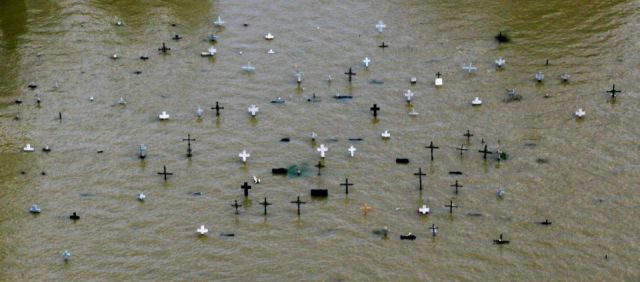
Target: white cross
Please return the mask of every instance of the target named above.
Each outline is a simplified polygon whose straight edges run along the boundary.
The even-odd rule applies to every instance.
[[[328,150],[328,148],[323,144],[322,143],[318,149],[317,147],[317,151],[321,153],[320,154],[321,158],[325,158],[325,154]]]
[[[386,28],[386,26],[382,20],[381,20],[376,24],[375,28],[376,26],[376,28],[379,32],[383,32],[384,28]]]
[[[424,215],[424,214],[428,214],[430,210],[426,205],[423,205],[420,209],[419,207],[419,211],[418,209],[419,213],[420,213]]]
[[[412,90],[406,90],[406,93],[405,91],[404,95],[406,98],[408,102],[412,100],[410,99],[415,95],[410,91]]]
[[[202,235],[204,235],[208,233],[208,229],[203,225],[201,225],[197,230],[198,233]]]
[[[259,110],[258,106],[252,105],[248,108],[248,112],[250,112],[253,117],[254,115],[254,118]]]
[[[495,61],[495,62],[498,67],[502,67],[506,62],[503,58],[500,58]]]
[[[349,152],[351,157],[355,157],[354,156],[356,149],[353,145],[350,145],[350,147],[348,149]]]
[[[473,72],[477,70],[477,67],[473,66],[473,64],[471,63],[467,66],[463,66],[463,69],[469,72],[469,73]]]
[[[363,62],[365,66],[366,67],[368,68],[371,61],[368,57],[365,57],[364,61],[363,59]]]
[[[242,158],[242,161],[246,163],[247,158],[250,157],[250,154],[245,151],[247,150],[243,150],[239,155],[240,158]]]

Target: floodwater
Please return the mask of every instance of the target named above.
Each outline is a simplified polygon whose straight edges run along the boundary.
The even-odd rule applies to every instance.
[[[112,280],[241,280],[407,281],[444,280],[640,280],[640,196],[640,171],[639,18],[637,1],[263,1],[6,1],[0,2],[0,281]],[[508,161],[482,160],[482,138],[490,149],[508,152]],[[302,166],[302,177],[271,176],[271,167]],[[199,56],[210,47],[205,37],[213,33],[220,35],[215,59]],[[321,144],[330,147],[320,177],[314,166],[319,159],[315,148]],[[261,177],[245,201],[240,186],[254,175]],[[502,29],[511,33],[512,43],[499,44],[492,38]],[[328,199],[309,199],[310,188],[329,189]],[[506,89],[516,88],[523,100],[505,103]],[[146,161],[137,159],[137,145],[143,143],[150,149]],[[613,103],[605,92],[614,84],[623,91]],[[412,89],[414,116],[401,95],[407,89]],[[439,148],[432,163],[426,147],[432,140]],[[415,210],[424,203],[433,209],[429,216],[419,216]],[[492,62],[500,56],[508,60],[504,70],[496,70]],[[386,226],[392,231],[386,240],[371,232]],[[418,190],[417,168],[426,172],[423,191]],[[202,223],[210,229],[209,237],[198,237],[195,231]],[[355,184],[346,196],[339,184],[347,178]],[[305,202],[299,218],[293,202],[299,194]],[[210,109],[217,100],[225,108],[218,119]],[[188,133],[194,138],[192,159],[186,157]],[[443,73],[444,87],[432,86],[436,71]],[[295,83],[296,66],[305,74],[301,89]],[[461,67],[471,62],[479,67],[476,73],[466,74]],[[245,110],[253,103],[261,109],[254,120]],[[237,156],[245,148],[252,156],[244,166]],[[166,183],[157,173],[165,165],[172,174]],[[350,66],[357,74],[350,85],[343,74]],[[271,204],[267,218],[259,204],[265,196]],[[374,102],[382,108],[375,122],[369,110]],[[512,244],[499,246],[492,243],[501,233]],[[240,67],[250,61],[256,68],[255,73],[243,73]],[[341,102],[330,97],[337,92],[355,97]],[[43,209],[37,217],[27,212],[34,202]],[[400,241],[399,234],[415,233],[416,241]],[[212,25],[218,14],[227,22],[223,29]],[[163,41],[172,49],[166,56],[157,52]],[[572,116],[579,107],[588,113],[581,121]],[[373,27],[381,19],[388,26],[382,34]],[[457,180],[464,186],[456,196],[450,186]],[[161,123],[156,116],[166,110],[172,119]],[[230,205],[235,199],[243,205],[238,216]],[[485,104],[473,108],[469,102],[478,95]],[[572,81],[563,85],[558,76],[570,72]],[[32,143],[37,152],[20,152],[25,143]],[[537,70],[545,73],[544,83],[533,81]],[[349,159],[347,149],[351,143],[357,148],[356,156]],[[471,149],[462,156],[454,149],[462,144]],[[451,201],[460,206],[451,213],[443,206]],[[207,111],[200,120],[194,115],[198,105]],[[373,60],[367,71],[360,63],[365,56]],[[74,210],[82,217],[75,223],[67,218]],[[379,133],[389,129],[392,138],[384,142]],[[507,190],[503,200],[495,196],[499,186]],[[438,225],[440,233],[433,238],[428,227]],[[408,165],[395,164],[395,158],[410,158]],[[307,136],[312,130],[320,136],[315,144]],[[140,191],[148,195],[145,203],[135,200]],[[474,135],[469,143],[462,134],[469,128]],[[323,99],[317,103],[306,102],[314,93]],[[68,263],[62,261],[64,249],[73,255]],[[373,208],[366,216],[360,209],[365,203]],[[262,39],[268,31],[276,37],[272,42]],[[169,39],[177,33],[184,37],[178,42]],[[279,96],[286,104],[268,103]],[[39,86],[33,91],[26,86],[32,81]],[[535,224],[549,218],[551,226]],[[463,171],[461,176],[449,175],[449,171]],[[149,61],[137,59],[147,51]],[[234,233],[236,237],[221,237],[220,233]],[[376,47],[383,41],[390,46],[385,49]],[[414,75],[419,83],[408,84]],[[39,150],[48,144],[50,153]],[[123,96],[127,105],[116,103]]]

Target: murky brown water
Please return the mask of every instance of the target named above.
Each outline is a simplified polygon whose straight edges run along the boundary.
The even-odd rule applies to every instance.
[[[598,3],[575,3],[571,1],[383,1],[195,1],[130,3],[126,1],[1,1],[0,6],[0,180],[0,277],[5,281],[58,280],[397,280],[640,280],[638,233],[640,166],[638,71],[638,1],[592,1]],[[481,137],[494,149],[503,148],[512,158],[501,163],[481,160]],[[270,168],[303,164],[310,169],[306,176],[294,178],[270,175]],[[210,46],[205,37],[213,32],[220,35],[217,58],[209,59],[198,56]],[[315,176],[316,148],[321,142],[330,147],[321,176]],[[258,174],[263,182],[253,187],[248,200],[242,200],[241,184]],[[461,158],[454,148],[467,141],[462,135],[468,127],[474,134],[469,151]],[[416,94],[413,104],[420,116],[411,116],[401,94],[408,88]],[[331,196],[325,200],[309,199],[309,188],[328,188]],[[500,30],[510,30],[514,42],[500,45],[492,38]],[[516,88],[524,98],[520,102],[504,103],[507,88]],[[415,173],[420,166],[427,173],[424,191],[419,193]],[[187,133],[196,138],[192,160],[185,158]],[[135,157],[139,143],[148,144],[149,157],[142,162]],[[609,102],[606,92],[614,84],[623,91],[615,103]],[[300,219],[292,202],[298,194],[306,201]],[[374,102],[382,107],[378,122],[372,122],[369,108]],[[432,214],[421,218],[414,210],[425,202],[432,208]],[[165,183],[156,174],[165,164],[174,175]],[[295,66],[305,73],[302,91],[294,82]],[[391,237],[385,241],[371,231],[388,225]],[[446,84],[437,90],[432,84],[435,72],[442,72]],[[245,109],[253,103],[261,107],[257,119],[251,120]],[[259,203],[265,195],[273,204],[266,219]],[[211,230],[208,238],[198,238],[194,230],[203,223]],[[425,148],[431,141],[440,146],[432,163]],[[357,74],[350,87],[342,73],[351,65]],[[219,120],[209,109],[217,100],[225,107]],[[499,57],[507,58],[507,68],[496,72],[492,62]],[[245,167],[236,155],[245,148],[253,155]],[[346,178],[355,183],[347,198],[339,184]],[[329,97],[337,92],[353,95],[356,99],[340,102]],[[512,243],[499,247],[491,243],[502,232]],[[466,75],[460,67],[473,61],[479,72]],[[245,74],[239,68],[249,61],[257,68],[254,74]],[[43,213],[33,217],[26,210],[35,203],[41,206]],[[169,122],[157,122],[157,114],[164,110],[172,114]],[[460,206],[451,216],[443,205],[452,200]],[[228,23],[221,30],[211,23],[218,14]],[[27,141],[39,149],[31,154],[19,152]],[[582,121],[571,116],[579,106],[588,113]],[[545,83],[537,84],[533,79],[536,70],[545,72]],[[381,35],[373,27],[381,19],[389,26]],[[156,50],[165,41],[173,50],[162,56]],[[494,195],[499,186],[506,187],[507,195],[501,201]],[[415,233],[416,241],[399,241],[399,234]],[[558,77],[566,71],[572,75],[571,82],[563,85]],[[428,228],[432,223],[440,227],[440,234],[433,239]],[[464,186],[456,196],[450,186],[457,179]],[[365,202],[374,209],[365,217],[359,209]],[[479,108],[469,106],[476,95],[485,101]],[[198,106],[208,110],[200,121],[194,114]],[[383,142],[379,132],[389,129],[393,138]],[[349,143],[357,147],[355,159],[347,156]],[[396,165],[394,158],[410,158],[410,165]],[[67,218],[75,210],[83,218],[74,223]],[[313,93],[323,98],[319,104],[306,101]],[[312,143],[306,135],[317,131],[320,142]],[[283,106],[268,103],[279,96],[286,98]],[[365,56],[373,60],[367,71],[360,62]],[[240,216],[229,205],[241,199]],[[61,254],[67,248],[73,256],[64,264]],[[134,198],[141,191],[148,196],[143,204]],[[534,224],[547,218],[554,222],[550,227]],[[146,51],[151,57],[146,63],[136,58]],[[463,170],[464,176],[451,177],[449,170]],[[277,37],[271,42],[262,39],[268,31]],[[115,104],[121,96],[129,102],[125,107]],[[54,150],[48,154],[38,151],[46,144]],[[26,87],[31,80],[40,86],[34,91]],[[179,43],[169,39],[176,33],[184,37]],[[407,83],[413,75],[420,81],[415,86]],[[36,94],[42,98],[42,107],[35,106]],[[217,236],[220,232],[236,234],[231,238]],[[383,41],[391,46],[383,50],[377,46]],[[351,137],[365,138],[360,142],[348,142]],[[118,18],[126,25],[114,26]],[[288,136],[291,143],[278,142]]]

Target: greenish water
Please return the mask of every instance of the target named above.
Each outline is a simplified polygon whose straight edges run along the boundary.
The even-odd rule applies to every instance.
[[[638,72],[638,1],[597,1],[582,3],[567,1],[213,1],[68,1],[0,1],[0,240],[0,281],[94,280],[277,280],[392,280],[396,281],[487,280],[635,281],[640,279],[638,236],[640,165]],[[500,163],[481,159],[482,138],[491,150],[504,149],[511,158]],[[304,165],[303,177],[271,176],[271,168]],[[220,35],[215,59],[198,56],[211,46],[205,39],[211,33]],[[315,174],[319,144],[330,147],[321,176]],[[254,174],[261,178],[245,201],[239,186]],[[407,89],[414,91],[413,108],[421,114],[413,117],[401,94]],[[500,30],[508,30],[514,41],[500,46],[492,37]],[[330,189],[327,200],[309,199],[309,188]],[[505,104],[506,90],[515,87],[524,99]],[[187,133],[196,138],[192,159],[185,158]],[[135,156],[140,143],[148,144],[149,157],[143,162]],[[614,84],[624,92],[613,103],[605,92]],[[423,192],[418,191],[416,172],[420,166],[426,174]],[[425,147],[431,141],[440,146],[432,163]],[[166,183],[156,174],[165,164],[173,174]],[[199,238],[194,230],[203,223],[210,229],[209,237]],[[386,241],[371,232],[386,226],[392,230]],[[306,202],[298,219],[293,201],[299,195]],[[252,120],[245,110],[253,103],[261,108],[257,118]],[[209,110],[217,100],[225,107],[219,119]],[[265,196],[273,203],[266,218],[259,203]],[[442,72],[445,86],[436,89],[432,84],[436,72]],[[383,108],[374,123],[368,109],[375,103]],[[429,216],[419,216],[415,210],[424,203],[433,209]],[[492,62],[500,56],[508,60],[504,70],[496,70]],[[512,244],[500,246],[491,243],[501,232]],[[343,74],[351,65],[357,74],[350,86]],[[472,62],[479,68],[475,74],[464,74],[462,66]],[[330,98],[336,91],[356,98],[341,102]],[[340,184],[346,178],[355,183],[346,197]],[[243,166],[236,154],[246,149],[252,156]],[[295,83],[296,66],[305,74],[301,89]],[[251,61],[256,73],[244,74],[239,67]],[[173,49],[167,56],[156,51],[164,41]],[[43,213],[34,217],[26,211],[36,202]],[[416,241],[399,241],[399,234],[415,233]],[[471,149],[461,157],[454,148],[463,143]],[[451,201],[460,206],[451,216],[444,205]],[[588,114],[582,121],[572,117],[578,107]],[[227,24],[217,29],[212,22],[219,14]],[[160,111],[170,112],[171,121],[157,121]],[[388,26],[382,34],[373,27],[380,19]],[[450,186],[457,180],[464,186],[456,196]],[[537,70],[547,77],[541,85],[533,80]],[[468,128],[475,134],[469,145],[462,135]],[[38,149],[33,153],[20,152],[26,142]],[[558,77],[568,71],[572,81],[563,85]],[[471,108],[470,101],[478,95],[485,104]],[[323,98],[319,104],[306,102],[313,93]],[[441,231],[434,239],[428,228],[435,223]],[[350,143],[357,147],[356,158],[347,157]],[[238,216],[230,205],[236,200],[243,204]],[[74,210],[83,217],[75,223],[67,218]],[[194,115],[197,106],[207,109],[201,120]],[[278,96],[287,100],[283,106],[268,103]],[[64,264],[61,253],[67,248],[73,256]],[[408,166],[395,164],[395,158],[410,158]],[[500,186],[508,192],[502,200],[495,196]],[[379,137],[385,129],[393,135],[387,142]],[[360,63],[366,56],[373,61],[367,70]],[[142,191],[148,196],[143,204],[134,197]],[[365,203],[374,209],[365,216],[360,209]],[[145,51],[151,56],[145,63],[137,58]],[[268,31],[276,36],[272,42],[262,39]],[[534,224],[547,218],[554,222],[549,226]],[[313,130],[319,139],[312,143],[307,136]],[[34,91],[26,87],[32,80],[39,85]],[[122,96],[129,102],[125,107],[116,103]],[[464,171],[462,176],[449,176],[451,170]],[[177,42],[169,39],[177,33],[185,38]],[[218,233],[235,233],[235,237],[220,237]],[[383,41],[391,46],[383,50],[377,46]],[[51,153],[39,151],[48,144]],[[408,84],[414,75],[419,83]]]

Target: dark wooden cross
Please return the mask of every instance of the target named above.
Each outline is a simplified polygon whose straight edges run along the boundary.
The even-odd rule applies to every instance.
[[[348,81],[351,82],[352,80],[352,76],[354,76],[357,74],[353,72],[352,73],[352,68],[350,67],[348,71],[348,72],[343,73],[346,74],[348,77]]]
[[[353,186],[355,184],[348,182],[348,178],[346,178],[345,183],[341,183],[340,186],[345,186],[345,194],[349,194],[349,186]]]
[[[509,244],[509,240],[503,240],[503,234],[501,233],[499,237],[499,239],[495,239],[493,240],[494,244],[502,245],[503,244]]]
[[[263,202],[260,202],[259,204],[264,206],[264,216],[268,215],[267,214],[267,208],[270,204],[271,205],[273,204],[268,202],[266,197],[265,197]]]
[[[175,34],[172,38],[173,40],[178,41],[183,38],[179,35],[177,34]]]
[[[167,180],[167,176],[173,175],[173,173],[171,173],[167,172],[166,166],[163,166],[163,172],[159,172],[156,174],[161,175],[163,175],[165,183]]]
[[[462,135],[466,137],[467,137],[467,141],[468,143],[470,142],[470,138],[475,135],[471,134],[473,133],[470,133],[470,131],[468,128],[465,134]]]
[[[78,216],[76,212],[73,212],[72,215],[69,216],[70,219],[76,221],[74,220],[79,220],[80,218],[79,214]]]
[[[436,235],[438,231],[438,227],[436,226],[434,225],[436,224],[432,224],[432,226],[430,228],[433,236],[437,236]]]
[[[325,167],[323,164],[321,160],[319,160],[317,164],[314,166],[318,168],[318,176],[321,175],[321,169]]]
[[[613,84],[612,90],[607,91],[605,91],[611,95],[611,98],[616,98],[617,94],[621,92],[620,90],[616,90],[615,88],[615,84]]]
[[[444,206],[447,207],[450,209],[450,214],[451,212],[452,214],[453,208],[458,208],[458,206],[453,204],[452,200],[451,202],[450,200],[450,204]]]
[[[300,215],[300,205],[302,204],[306,204],[306,202],[302,201],[300,201],[300,196],[297,196],[297,200],[295,201],[293,201],[290,203],[297,204],[297,213],[299,217]]]
[[[441,73],[439,72],[437,72],[436,75],[437,78],[440,78],[441,77]]]
[[[188,146],[187,157],[189,158],[193,157],[192,156],[191,141],[196,141],[196,139],[194,139],[190,138],[190,134],[188,134],[188,138],[184,139],[182,139],[182,141],[186,141],[188,142]]]
[[[162,47],[158,49],[160,51],[164,53],[165,53],[170,50],[172,49],[168,47],[167,48],[164,42],[162,43]]]
[[[374,118],[377,117],[377,112],[381,109],[376,105],[378,104],[374,104],[370,109],[370,111],[373,111],[373,114]]]
[[[425,147],[426,148],[430,149],[430,158],[432,162],[434,159],[433,155],[434,151],[434,149],[439,149],[439,147],[433,145],[433,142],[430,142],[430,145]]]
[[[455,187],[455,194],[458,194],[458,188],[464,187],[462,186],[464,185],[460,185],[458,182],[458,179],[457,181],[456,179],[455,184],[449,186],[454,187]]]
[[[423,188],[422,181],[422,176],[426,176],[426,174],[421,171],[421,167],[420,167],[418,172],[413,174],[419,177],[419,188],[421,192],[422,190],[422,186]]]
[[[240,203],[239,205],[236,199],[234,203],[235,204],[230,205],[235,208],[236,215],[237,214],[239,214],[238,209],[238,208],[242,206]]]
[[[216,116],[219,116],[219,111],[225,108],[220,106],[219,107],[219,103],[220,102],[216,101],[216,106],[211,108],[212,110],[215,109],[216,111]]]
[[[381,45],[377,46],[384,49],[385,48],[389,47],[389,45],[386,45],[384,41],[383,41]]]
[[[244,191],[244,196],[247,197],[248,197],[249,193],[249,189],[251,189],[251,187],[247,182],[243,182],[245,183],[241,186],[241,189],[245,190]]]
[[[460,151],[460,155],[462,156],[464,151],[466,151],[469,149],[465,148],[464,149],[464,144],[461,144],[461,146],[456,148],[456,150],[459,150]]]
[[[486,161],[487,155],[487,154],[491,154],[492,152],[487,150],[487,146],[486,143],[483,150],[479,150],[480,153],[483,153],[483,159],[485,159]]]

